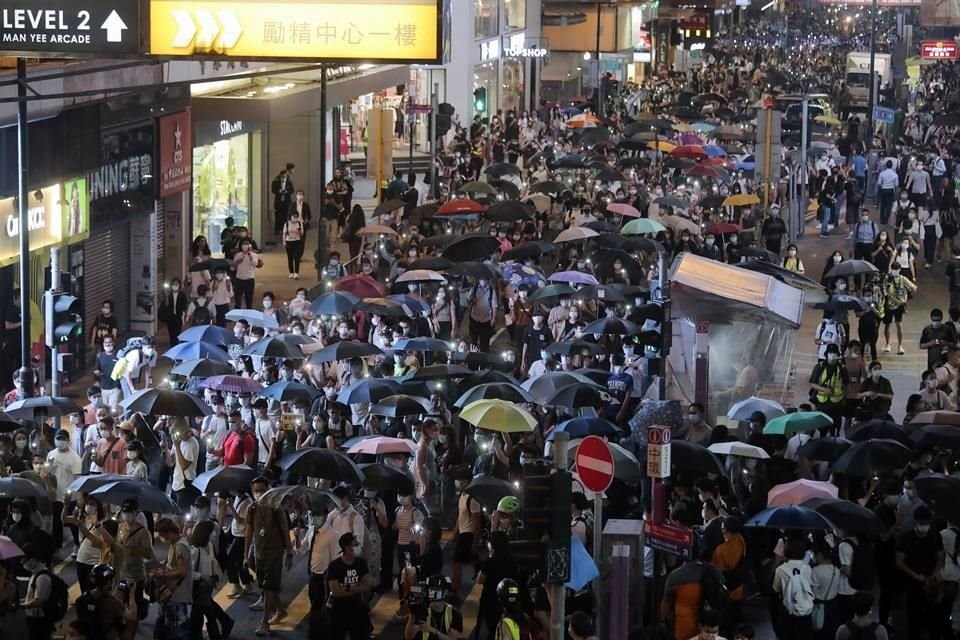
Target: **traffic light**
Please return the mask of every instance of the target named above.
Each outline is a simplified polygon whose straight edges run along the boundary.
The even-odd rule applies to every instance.
[[[452,117],[455,111],[454,107],[448,103],[441,103],[438,107],[439,112],[436,117],[436,130],[437,136],[441,136],[446,135],[452,125]]]
[[[487,89],[484,87],[479,87],[474,90],[474,113],[486,113],[487,109]]]
[[[553,502],[551,494],[552,486],[552,480],[550,462],[538,460],[524,465],[523,472],[521,506],[521,511],[523,526],[521,530],[521,537],[526,540],[540,540],[547,534],[551,520]],[[569,526],[570,514],[568,508],[564,514]]]
[[[45,295],[45,325],[46,345],[50,348],[66,343],[73,338],[79,337],[83,330],[82,305],[79,299],[65,292],[56,292],[48,291]]]

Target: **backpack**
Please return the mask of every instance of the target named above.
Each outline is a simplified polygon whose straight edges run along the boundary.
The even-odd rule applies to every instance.
[[[853,549],[853,556],[850,566],[850,574],[848,578],[850,586],[855,589],[868,591],[872,589],[876,580],[876,573],[872,545],[866,542],[860,543],[853,539],[845,538],[834,549],[834,564],[838,567],[842,566],[839,560],[839,546],[844,542],[848,543]]]
[[[801,617],[808,615],[813,611],[814,605],[814,597],[810,583],[803,577],[800,567],[793,567],[783,593],[783,605],[789,615]]]
[[[51,588],[49,597],[42,605],[44,615],[50,622],[59,622],[65,617],[68,606],[68,588],[63,579],[48,570],[44,570],[37,574],[38,576],[45,574],[51,579]]]
[[[127,369],[128,363],[125,356],[132,351],[141,348],[142,344],[142,338],[138,336],[129,339],[124,347],[120,349],[117,354],[117,358],[110,376],[113,380],[118,381],[122,378]],[[142,361],[142,352],[141,359]]]
[[[729,614],[731,607],[731,600],[728,590],[719,574],[712,565],[703,564],[700,584],[701,588],[700,617],[706,611],[711,610],[717,612],[724,623],[732,620]]]
[[[872,622],[865,627],[861,627],[850,622],[843,625],[847,630],[849,640],[876,640],[876,630],[879,625],[879,622]]]
[[[193,300],[194,307],[194,311],[191,317],[191,326],[198,326],[211,325],[213,318],[213,316],[209,308],[209,302],[202,305],[200,303],[200,299]]]

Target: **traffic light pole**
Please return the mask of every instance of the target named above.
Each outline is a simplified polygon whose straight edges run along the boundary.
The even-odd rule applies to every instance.
[[[53,246],[50,250],[51,289],[44,293],[44,315],[51,320],[46,323],[48,330],[55,325],[55,314],[54,293],[60,292],[61,288],[60,253],[60,247]],[[51,396],[59,398],[61,394],[60,355],[58,345],[55,339],[51,343],[50,339],[54,337],[47,335],[48,343],[54,344],[50,349]],[[54,416],[54,427],[55,431],[60,429],[61,416]]]
[[[28,121],[26,75],[26,58],[17,58],[17,93],[18,101],[17,136],[19,177],[18,182],[19,251],[20,275],[21,348],[22,365],[17,374],[21,384],[23,397],[32,397],[34,389],[33,372],[31,366],[30,258],[29,247],[28,158]]]
[[[434,83],[431,99],[430,138],[431,159],[430,176],[430,188],[431,200],[439,198],[440,191],[436,181],[439,179],[436,166],[438,154],[437,143],[437,120],[439,116],[439,105],[438,101],[439,89],[439,83]]]
[[[550,626],[550,632],[549,637],[553,640],[559,640],[565,637],[565,585],[561,583],[548,583],[551,609]],[[553,454],[553,469],[558,472],[566,471],[568,467],[568,451],[569,433],[560,431],[554,433]],[[600,524],[595,517],[595,531]],[[563,509],[568,507],[561,505]]]

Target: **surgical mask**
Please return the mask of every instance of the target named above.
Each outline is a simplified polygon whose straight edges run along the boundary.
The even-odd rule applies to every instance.
[[[237,338],[242,338],[244,334],[244,331],[242,327],[235,327],[233,331],[234,336]]]
[[[34,472],[38,474],[41,473],[41,472],[43,468],[43,464],[42,463],[32,464]]]
[[[487,286],[488,282],[486,279],[479,279],[478,282],[479,286],[483,287]]]
[[[442,444],[446,444],[448,441],[448,436],[444,435],[440,435],[439,438],[439,442]]]
[[[936,321],[931,321],[931,326],[936,329],[936,328],[940,328],[942,324],[942,322],[938,320],[934,320]]]
[[[908,195],[906,194],[901,194],[900,199],[902,201],[907,201],[908,199]]]
[[[17,449],[25,449],[27,446],[27,440],[19,439],[15,441],[15,445]]]
[[[326,516],[321,514],[313,515],[312,514],[311,521],[314,527],[320,527],[324,525],[326,520]]]
[[[135,514],[131,512],[124,512],[120,514],[120,515],[123,522],[128,523],[132,523],[135,519]]]
[[[910,243],[904,242],[900,245],[903,250],[905,250],[909,249],[910,245],[908,244]]]
[[[892,269],[890,272],[890,275],[894,278],[898,277],[900,274],[900,272],[901,271]]]
[[[364,497],[369,498],[374,498],[376,495],[376,491],[374,490],[364,490]]]
[[[17,512],[11,514],[11,520],[16,523],[20,522],[22,518],[22,513]]]
[[[873,298],[871,297],[873,296],[864,296],[864,302],[869,303],[871,303]]]
[[[399,503],[402,505],[406,506],[411,504],[411,497],[409,496],[400,496],[399,499]]]
[[[713,246],[715,241],[714,239],[710,238],[709,238],[705,240],[705,244],[708,246]]]
[[[692,413],[688,414],[688,421],[693,424],[698,424],[701,420],[701,416],[697,413]]]
[[[352,548],[353,554],[358,557],[362,555],[362,549],[361,545],[357,544],[354,544]]]
[[[55,442],[57,449],[62,450],[66,450],[69,445],[69,440],[57,438]]]
[[[339,260],[335,258],[331,258],[329,261],[330,266],[334,266],[334,267],[338,266],[339,262]]]
[[[882,242],[886,241],[887,240],[887,236],[886,234],[882,234],[879,236],[879,240]]]
[[[84,509],[84,513],[88,515],[92,515],[97,513],[97,509],[96,505],[88,504],[90,505],[85,505]]]
[[[143,347],[142,349],[143,355],[147,357],[147,358],[151,358],[155,353],[155,349],[152,347]]]
[[[372,273],[372,267],[369,265],[364,265],[362,268],[362,272],[365,274],[369,274]]]
[[[133,451],[128,451],[126,452],[126,456],[128,460],[135,460],[137,457],[137,453]]]
[[[832,354],[827,354],[827,362],[831,363],[835,363],[838,359],[838,358],[837,354],[834,354],[830,353]]]
[[[921,535],[925,535],[929,532],[931,528],[929,524],[917,524],[916,529],[917,533]]]
[[[541,360],[547,360],[549,357],[549,352],[542,350],[540,353]]]
[[[833,262],[836,263],[840,263],[842,260],[842,256],[833,256]]]
[[[732,244],[737,244],[738,240],[738,236],[734,235],[729,238],[729,243]]]
[[[107,307],[102,307],[101,312],[104,316],[109,316],[112,312],[111,308]]]
[[[334,388],[324,388],[324,393],[327,399],[333,399],[336,395],[336,389]]]
[[[268,299],[264,299],[262,305],[264,309],[271,309],[273,305],[273,301]]]
[[[879,370],[874,370],[870,372],[871,378],[875,381],[879,380],[881,376],[881,370],[877,369]]]
[[[788,251],[788,255],[792,257],[794,257],[797,255],[797,251],[792,249]]]
[[[838,282],[837,285],[837,290],[840,291],[845,291],[847,287],[846,283],[842,282]]]
[[[916,214],[913,213],[909,213],[908,215],[908,219],[912,221],[916,219]]]

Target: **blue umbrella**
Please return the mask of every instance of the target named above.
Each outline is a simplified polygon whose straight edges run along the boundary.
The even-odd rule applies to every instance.
[[[824,516],[810,508],[794,505],[783,505],[762,511],[748,520],[745,526],[782,529],[821,530],[831,530],[836,527]]]
[[[579,591],[592,581],[600,576],[599,570],[595,562],[577,536],[571,536],[570,565],[570,577],[565,586],[571,589],[575,592]]]
[[[707,145],[703,148],[707,153],[709,157],[726,157],[727,153],[724,149],[718,146],[712,145]]]
[[[223,362],[228,362],[230,359],[229,355],[219,345],[208,342],[200,341],[195,341],[191,342],[182,342],[172,347],[165,352],[163,356],[173,361],[194,360],[205,358],[216,361]]]
[[[535,291],[545,287],[547,283],[544,274],[538,269],[526,266],[519,263],[503,264],[503,273],[504,281],[516,289],[525,284]]]
[[[594,435],[603,436],[618,435],[622,432],[616,425],[602,418],[596,417],[578,417],[564,422],[558,425],[550,434],[546,440],[553,441],[555,434],[559,431],[563,431],[569,434],[571,439],[583,438],[589,435]]]
[[[755,168],[755,162],[740,161],[736,163],[736,169],[746,171],[753,171]]]
[[[310,403],[321,393],[317,388],[303,384],[294,382],[282,381],[270,385],[258,394],[262,397],[269,398],[283,402],[291,402],[297,400],[305,400]]]
[[[430,304],[420,298],[404,294],[395,294],[393,295],[388,295],[387,299],[392,300],[406,307],[415,314],[417,313],[430,312]]]
[[[335,316],[346,315],[353,311],[354,307],[359,303],[361,299],[349,293],[336,291],[332,291],[321,295],[310,304],[309,310],[316,315],[328,315]]]
[[[177,337],[178,342],[205,342],[218,345],[228,345],[241,342],[234,336],[233,332],[217,325],[197,325],[189,328],[181,332]]]

